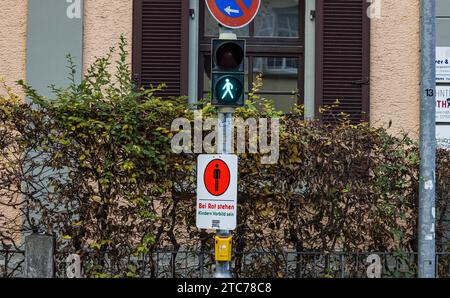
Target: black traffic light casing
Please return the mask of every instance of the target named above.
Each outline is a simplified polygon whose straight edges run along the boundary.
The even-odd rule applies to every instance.
[[[236,40],[212,39],[211,68],[212,75],[211,76],[212,106],[225,106],[236,107],[244,105],[245,89],[245,69],[246,45],[245,40]]]

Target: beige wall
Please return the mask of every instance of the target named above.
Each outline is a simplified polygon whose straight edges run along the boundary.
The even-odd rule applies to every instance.
[[[95,56],[102,56],[106,54],[111,46],[116,45],[122,32],[129,42],[128,50],[131,52],[132,12],[132,0],[85,0],[84,39],[84,71],[95,60]],[[13,87],[13,91],[19,95],[23,95],[19,88],[13,83],[20,79],[25,79],[26,53],[27,9],[28,0],[1,0],[0,5],[0,76],[5,78],[7,84]],[[8,222],[20,219],[20,212],[11,208],[0,207],[1,212],[6,218],[0,218],[0,229],[8,230]],[[9,197],[0,197],[0,202],[3,200],[9,200]],[[0,89],[1,94],[3,90]]]
[[[132,21],[132,0],[85,0],[84,31],[84,70],[94,61],[96,56],[102,56],[106,54],[111,46],[116,45],[122,32],[125,35],[129,43],[128,49],[131,53]],[[0,76],[5,78],[8,85],[13,85],[16,80],[25,79],[26,49],[27,7],[28,0],[1,0],[0,7]],[[14,87],[15,92],[20,93],[20,88]]]
[[[0,76],[4,78],[8,85],[12,86],[14,82],[25,77],[25,65],[26,31],[27,9],[27,0],[1,0],[0,9]],[[13,89],[16,93],[20,90],[16,87]]]
[[[84,71],[94,61],[96,56],[99,57],[105,55],[111,46],[115,46],[119,40],[120,35],[124,34],[128,41],[129,45],[128,49],[131,55],[132,21],[132,0],[85,0],[84,17]],[[132,61],[130,56],[129,62]]]
[[[400,1],[396,0],[383,0],[381,10],[382,15],[380,19],[373,19],[371,23],[371,117],[372,125],[383,125],[392,120],[391,133],[397,133],[403,129],[417,136],[419,121],[419,17],[419,0]]]

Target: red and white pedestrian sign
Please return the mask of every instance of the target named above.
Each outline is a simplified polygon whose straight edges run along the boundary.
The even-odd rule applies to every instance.
[[[233,230],[236,228],[237,216],[237,193],[238,159],[236,155],[225,154],[219,155],[199,155],[197,165],[197,200],[196,217],[197,227],[202,229]]]
[[[207,5],[211,13],[216,20],[224,26],[229,28],[236,29],[244,27],[250,23],[254,19],[258,12],[261,4],[261,0],[206,0]]]

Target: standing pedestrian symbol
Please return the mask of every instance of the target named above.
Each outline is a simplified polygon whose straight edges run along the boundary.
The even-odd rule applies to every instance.
[[[216,196],[220,196],[224,194],[227,190],[230,184],[230,171],[226,163],[219,159],[213,160],[206,166],[204,176],[204,183],[207,190],[211,195]]]
[[[215,192],[218,192],[219,191],[219,187],[220,171],[219,166],[220,165],[216,164],[216,169],[214,171],[215,187]]]
[[[226,91],[223,93],[222,99],[224,99],[227,95],[228,94],[230,95],[231,99],[234,99],[234,97],[232,93],[232,91],[234,88],[233,84],[232,84],[228,78],[226,79],[226,83],[222,89]]]

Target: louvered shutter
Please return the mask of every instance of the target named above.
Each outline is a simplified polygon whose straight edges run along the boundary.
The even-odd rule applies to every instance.
[[[161,83],[165,83],[167,87],[161,95],[166,97],[173,96],[187,95],[188,81],[188,55],[189,41],[188,37],[189,29],[189,1],[185,0],[134,0],[133,41],[133,77],[138,86],[148,87],[150,83],[155,86]]]
[[[339,108],[335,109],[333,113],[321,115],[323,121],[328,123],[336,121],[336,114],[343,112],[350,115],[352,122],[369,121],[369,100],[370,92],[369,88],[370,76],[370,20],[367,14],[368,4],[367,0],[317,0],[316,23],[317,29],[316,44],[316,107],[333,104],[339,99]]]

